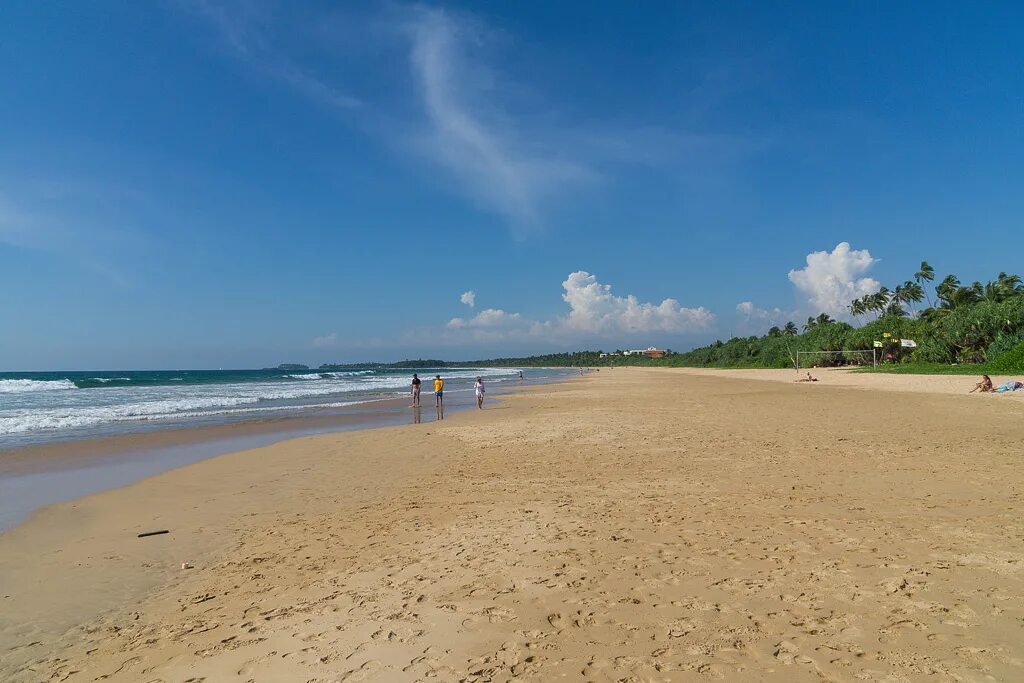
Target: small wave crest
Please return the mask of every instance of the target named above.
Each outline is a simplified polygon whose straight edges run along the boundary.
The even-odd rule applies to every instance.
[[[76,385],[69,379],[51,380],[9,379],[4,379],[0,381],[0,393],[24,393],[31,392],[76,389]]]
[[[373,374],[373,370],[366,370],[362,371],[339,371],[321,372],[297,374],[290,374],[283,376],[289,379],[306,380],[337,379],[362,376]]]

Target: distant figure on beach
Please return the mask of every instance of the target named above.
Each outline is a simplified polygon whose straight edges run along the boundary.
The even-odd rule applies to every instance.
[[[993,383],[989,376],[986,373],[982,378],[969,393],[980,392],[985,393],[994,391]]]
[[[474,388],[478,409],[482,409],[485,391],[484,384],[481,377],[477,377]]]
[[[812,376],[810,372],[807,372],[806,377],[795,380],[797,382],[815,382],[819,380]]]
[[[443,403],[443,392],[444,382],[440,375],[436,375],[434,382],[434,393],[436,406],[440,407]]]
[[[524,379],[523,372],[521,369],[518,374],[519,381]]]
[[[413,403],[412,406],[415,407],[421,406],[420,405],[421,381],[416,373],[414,373],[411,383],[411,390]]]

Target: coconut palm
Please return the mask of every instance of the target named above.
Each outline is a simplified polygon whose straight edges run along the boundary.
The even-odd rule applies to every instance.
[[[922,286],[915,282],[908,281],[904,285],[903,289],[904,295],[904,300],[909,303],[920,303],[925,297],[925,292]]]
[[[786,336],[794,336],[798,334],[799,330],[795,323],[791,322],[787,322],[783,329],[783,334]]]
[[[884,311],[884,316],[891,317],[906,317],[907,313],[903,306],[897,301],[894,298],[887,306]]]
[[[859,298],[855,298],[857,299],[852,300],[848,308],[855,319],[866,312],[864,301]]]
[[[891,294],[890,290],[883,286],[878,292],[864,297],[868,303],[868,310],[875,312],[880,317],[890,302]]]
[[[806,322],[803,327],[804,331],[806,332],[812,329],[816,326],[816,322],[815,317],[809,316]]]
[[[990,282],[985,286],[984,293],[984,298],[991,301],[1003,301],[1024,294],[1024,287],[1020,276],[1016,275],[1009,275],[1004,272],[1000,272],[996,281]]]
[[[822,326],[830,324],[835,322],[829,315],[825,313],[820,313],[815,319],[815,326]]]
[[[957,291],[961,289],[959,280],[955,275],[951,274],[945,277],[935,288],[941,307],[946,308],[955,308],[954,301]]]
[[[932,282],[935,276],[933,267],[925,261],[922,261],[920,265],[920,269],[915,273],[914,278],[917,284],[923,288],[923,282]],[[926,291],[926,296],[928,296],[929,307],[932,307],[932,303],[929,296]]]

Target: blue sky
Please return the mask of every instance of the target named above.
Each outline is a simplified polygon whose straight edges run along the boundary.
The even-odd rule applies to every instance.
[[[575,349],[659,345],[682,349],[826,310],[837,314],[852,295],[908,279],[923,258],[966,281],[1021,271],[1024,240],[1024,12],[1017,3],[662,3],[308,3],[177,1],[158,3],[1,3],[0,27],[0,369],[191,367],[237,367],[430,356],[456,359]]]

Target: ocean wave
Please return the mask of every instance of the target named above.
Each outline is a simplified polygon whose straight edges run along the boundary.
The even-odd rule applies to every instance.
[[[403,394],[408,390],[412,372],[386,373],[365,370],[303,373],[297,377],[263,376],[262,381],[238,381],[227,383],[192,383],[185,375],[156,381],[147,376],[102,377],[50,380],[0,379],[0,392],[9,396],[0,402],[0,436],[30,432],[68,430],[96,427],[106,424],[147,420],[186,420],[222,414],[294,411],[359,403]],[[488,368],[455,368],[440,372],[448,382],[447,391],[467,390],[473,378],[480,375],[490,382],[511,381],[519,370]],[[74,389],[76,385],[98,389],[61,392],[56,389]],[[437,371],[423,373],[422,378],[427,385]]]
[[[0,393],[20,393],[77,389],[76,385],[69,379],[53,380],[9,379],[2,379],[0,382]]]
[[[330,371],[309,373],[284,375],[284,377],[289,379],[306,380],[337,379],[364,376],[374,374],[373,370],[365,370],[363,371]]]
[[[150,404],[131,406],[116,406],[83,409],[72,412],[65,412],[54,410],[34,411],[0,417],[0,436],[47,430],[51,431],[91,427],[103,424],[150,421],[186,419],[247,414],[275,413],[285,411],[299,412],[310,410],[337,408],[372,402],[374,400],[355,400],[294,406],[234,407],[193,401],[190,409],[182,409],[180,401],[169,411],[169,402],[154,402]]]

